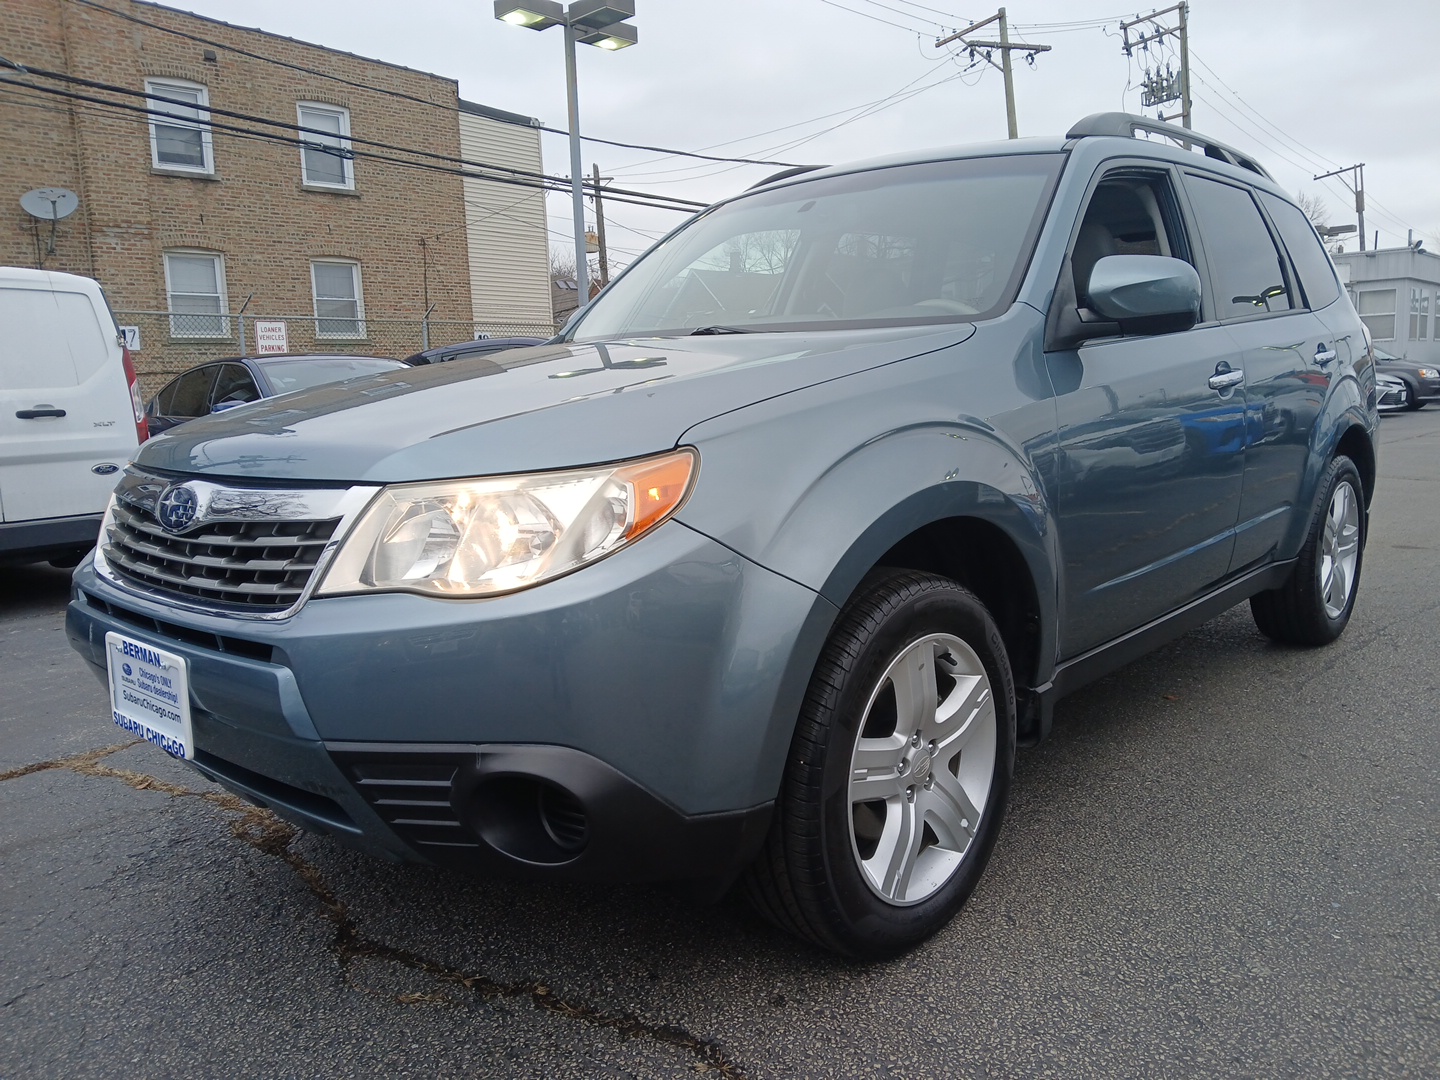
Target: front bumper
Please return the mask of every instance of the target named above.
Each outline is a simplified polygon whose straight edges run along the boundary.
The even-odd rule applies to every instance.
[[[743,866],[762,840],[807,681],[836,609],[816,594],[747,560],[675,521],[635,545],[575,574],[520,593],[473,602],[391,594],[313,599],[286,620],[256,620],[188,610],[120,589],[82,563],[66,621],[70,641],[104,678],[104,633],[115,630],[181,654],[188,663],[197,768],[223,785],[301,825],[382,855],[546,877],[621,880],[725,878]]]

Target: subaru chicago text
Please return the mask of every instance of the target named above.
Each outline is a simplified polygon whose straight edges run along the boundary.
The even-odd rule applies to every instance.
[[[942,928],[975,887],[1001,828],[1017,749],[1046,736],[1056,699],[1244,600],[1271,639],[1320,646],[1342,633],[1355,601],[1376,470],[1375,372],[1366,334],[1306,217],[1251,158],[1202,136],[1123,114],[1098,114],[1057,138],[984,145],[781,175],[701,213],[653,247],[548,344],[467,362],[394,371],[206,417],[147,442],[115,491],[95,556],[77,569],[67,633],[109,689],[117,722],[145,720],[117,690],[125,644],[143,647],[184,703],[168,744],[206,776],[301,825],[385,856],[554,879],[677,880],[713,892],[738,881],[763,914],[816,944],[858,957],[893,955]]]

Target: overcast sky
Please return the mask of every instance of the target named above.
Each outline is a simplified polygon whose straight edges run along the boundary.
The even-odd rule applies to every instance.
[[[1004,138],[1005,120],[1002,75],[985,64],[967,74],[969,56],[933,46],[943,28],[962,27],[996,13],[964,0],[636,0],[639,45],[617,52],[579,47],[581,134],[638,143],[792,162],[834,163],[923,147]],[[1354,223],[1353,198],[1339,180],[1313,181],[1314,174],[1365,162],[1366,230],[1383,248],[1405,243],[1409,228],[1433,251],[1440,246],[1440,0],[1190,0],[1193,127],[1255,155],[1289,191],[1323,198],[1331,224]],[[489,0],[178,0],[171,6],[458,79],[462,97],[566,127],[562,37],[558,29],[537,33],[496,22]],[[1178,48],[1124,56],[1118,24],[1155,8],[1129,10],[1098,0],[1011,0],[1012,38],[1053,46],[1032,65],[1017,61],[1015,76],[1019,135],[1059,135],[1086,113],[1121,109],[1141,112],[1139,84],[1146,65],[1178,64]],[[705,201],[726,196],[775,171],[767,167],[716,165],[586,143],[584,160],[620,185]],[[612,248],[637,253],[680,215],[612,204],[606,214]],[[563,136],[544,136],[545,170],[568,177],[568,148]],[[563,246],[570,230],[568,199],[550,197],[551,244]]]

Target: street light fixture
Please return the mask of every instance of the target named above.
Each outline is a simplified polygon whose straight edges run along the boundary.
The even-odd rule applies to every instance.
[[[494,0],[495,16],[499,21],[540,31],[556,25],[564,26],[568,117],[578,307],[583,308],[589,301],[589,279],[584,222],[584,192],[581,162],[575,51],[576,41],[613,51],[637,43],[637,27],[622,21],[635,15],[634,0],[576,0],[567,7],[554,0]]]

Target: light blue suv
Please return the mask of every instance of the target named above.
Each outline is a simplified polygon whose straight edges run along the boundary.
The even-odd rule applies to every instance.
[[[738,881],[774,921],[825,947],[865,958],[902,951],[943,926],[975,887],[1002,826],[1016,748],[1045,737],[1057,698],[1245,599],[1270,638],[1314,646],[1337,638],[1353,610],[1376,471],[1375,375],[1367,336],[1307,218],[1252,159],[1202,136],[1123,114],[1099,114],[1054,137],[938,151],[778,177],[696,216],[640,259],[548,346],[380,375],[207,417],[147,443],[115,492],[95,557],[77,569],[67,631],[109,690],[114,721],[282,817],[381,855],[553,879],[682,880],[713,892]]]

